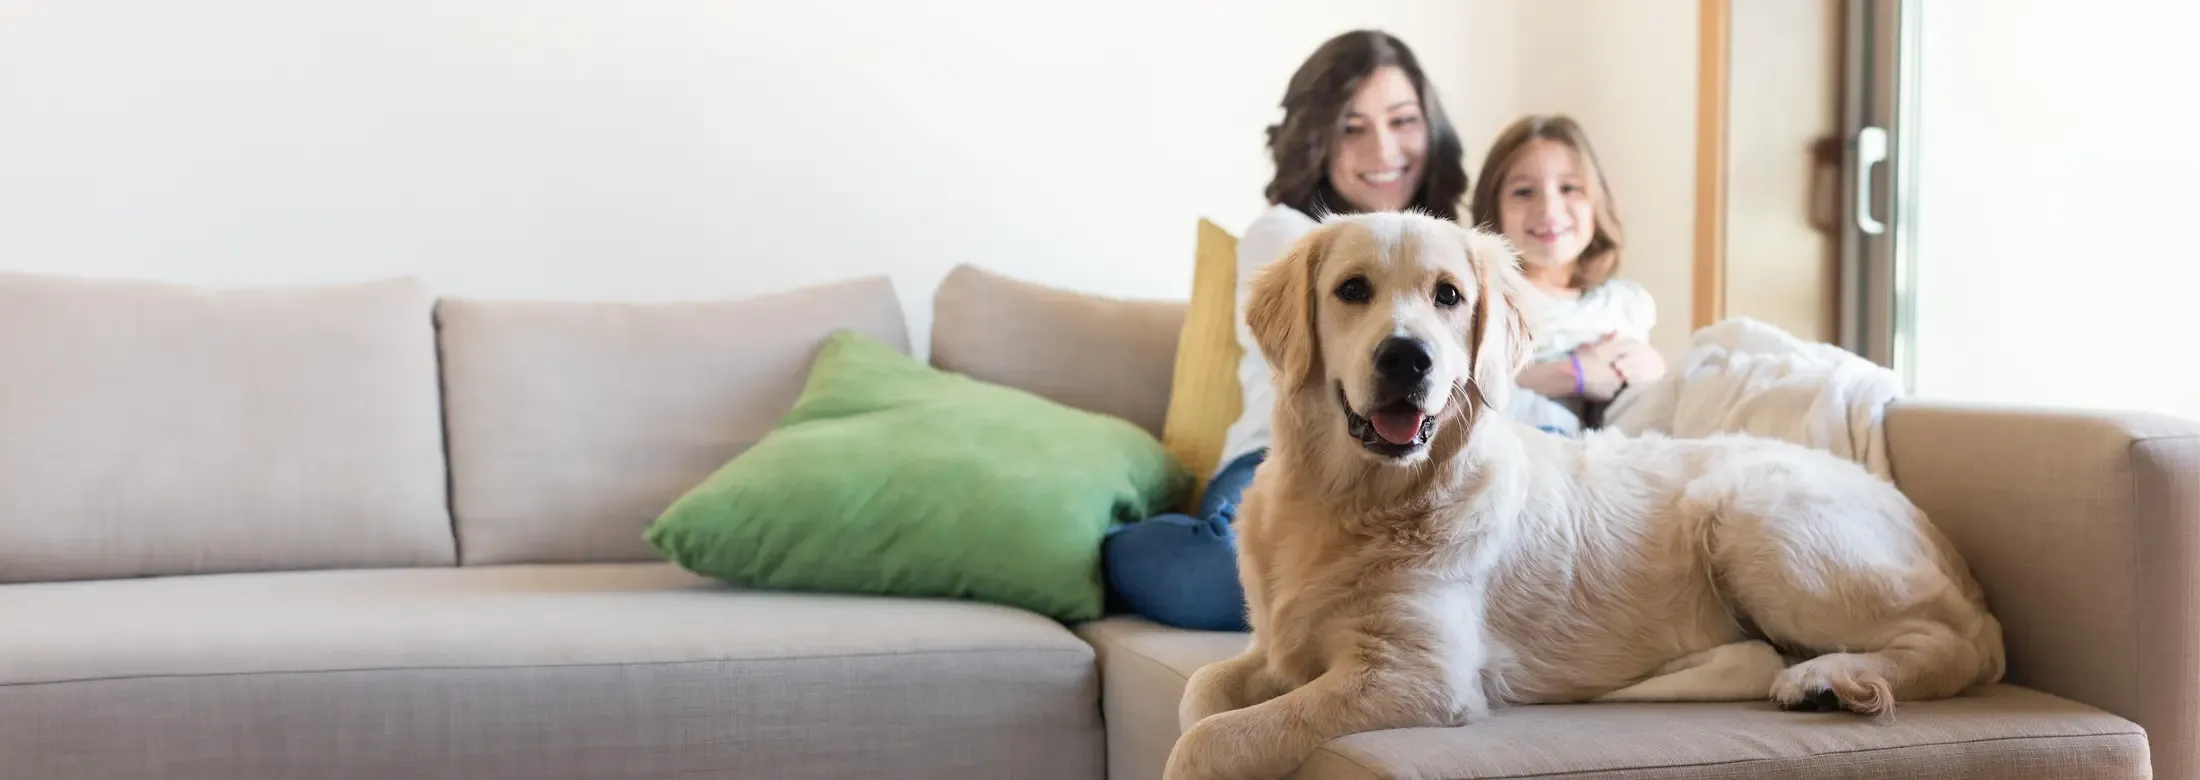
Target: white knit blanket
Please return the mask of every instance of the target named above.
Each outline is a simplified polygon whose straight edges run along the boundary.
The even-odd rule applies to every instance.
[[[1722,433],[1740,433],[1782,439],[1822,449],[1857,462],[1891,482],[1883,425],[1886,406],[1904,394],[1898,374],[1834,345],[1804,341],[1775,326],[1751,318],[1734,317],[1696,331],[1690,346],[1661,380],[1626,390],[1606,411],[1604,427],[1635,435],[1653,431],[1680,438],[1699,438]]]

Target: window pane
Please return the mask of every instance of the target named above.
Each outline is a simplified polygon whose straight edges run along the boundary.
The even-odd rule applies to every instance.
[[[1934,0],[1921,4],[1914,197],[1915,279],[1915,392],[1921,396],[1985,401],[2144,409],[2200,418],[2200,223],[2200,45],[2190,37],[2200,26],[2200,8],[2192,3],[2073,3]]]

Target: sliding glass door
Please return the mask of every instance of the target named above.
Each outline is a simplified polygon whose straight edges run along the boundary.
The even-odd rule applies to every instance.
[[[2200,5],[2132,0],[2083,4],[1985,0],[1849,0],[1845,33],[1843,133],[1846,140],[1838,330],[1841,345],[1900,372],[1916,397],[2008,404],[2146,410],[2200,418],[2200,204],[2200,47],[2185,39],[2200,26]]]
[[[1904,326],[1910,318],[1899,310],[1910,301],[1910,284],[1905,275],[1914,268],[1902,252],[1911,247],[1904,239],[1910,220],[1895,208],[1915,201],[1903,192],[1915,183],[1900,176],[1914,137],[1915,113],[1903,98],[1914,91],[1914,55],[1902,51],[1916,36],[1902,34],[1905,19],[1914,23],[1918,4],[1912,0],[1848,0],[1844,29],[1844,77],[1841,113],[1842,130],[1847,142],[1841,202],[1843,209],[1839,262],[1838,338],[1844,348],[1902,372],[1909,382],[1914,347]]]

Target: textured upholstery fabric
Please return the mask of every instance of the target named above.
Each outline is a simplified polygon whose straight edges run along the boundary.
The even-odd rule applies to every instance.
[[[935,292],[930,357],[935,366],[985,381],[1025,390],[1069,406],[1128,419],[1157,437],[1163,434],[1175,361],[1175,347],[1186,316],[1182,302],[1108,299],[1034,284],[965,265],[951,271]]]
[[[1981,581],[2005,630],[2011,682],[2101,707],[2136,722],[2150,734],[2155,777],[2178,780],[2200,779],[2200,422],[2155,415],[1905,401],[1890,405],[1885,424],[1896,482],[1952,540]]]
[[[0,625],[37,628],[0,634],[0,777],[94,779],[151,777],[217,780],[296,777],[487,779],[721,777],[1098,778],[1103,770],[1097,682],[1091,649],[1059,625],[1029,613],[981,604],[739,592],[661,564],[604,564],[248,574],[92,583],[45,583],[0,587]]]
[[[14,582],[285,569],[448,564],[454,557],[447,503],[430,290],[415,279],[396,279],[316,286],[210,289],[156,282],[0,273],[0,581]]]
[[[1180,732],[1177,712],[1186,680],[1199,666],[1228,657],[1244,649],[1248,637],[1241,633],[1179,630],[1134,617],[1114,617],[1077,625],[1077,634],[1094,646],[1105,685],[1101,699],[1108,727],[1107,746],[1109,780],[1159,780],[1169,753]]]
[[[1895,780],[2136,780],[2149,777],[2146,736],[2135,724],[2068,701],[2018,687],[1998,686],[1973,697],[1904,705],[1886,725],[1842,713],[1783,713],[1768,704],[1669,704],[1521,707],[1505,712],[1475,728],[1402,730],[1365,734],[1339,740],[1307,762],[1296,776],[1305,780],[1380,778],[1529,778],[1570,777],[1709,780],[1855,778]]]
[[[1903,705],[1893,723],[1881,724],[1847,714],[1786,713],[1766,704],[1579,705],[1508,708],[1479,723],[1456,729],[1408,729],[1352,735],[1325,745],[1294,776],[1302,780],[1592,777],[1597,778],[1912,778],[2002,780],[2030,778],[2147,778],[2147,736],[2133,723],[2076,703],[2013,686],[1997,686],[1971,697]],[[1243,634],[1178,631],[1133,618],[1112,618],[1079,626],[1079,634],[1096,645],[1107,686],[1103,699],[1108,724],[1110,780],[1150,780],[1158,776],[1178,732],[1174,712],[1190,672],[1243,649]]]
[[[464,564],[658,561],[640,535],[673,500],[761,438],[791,408],[807,377],[809,364],[832,331],[852,329],[906,353],[910,347],[900,305],[887,278],[869,277],[751,298],[657,303],[496,301],[446,297],[438,307],[449,417],[453,511]]]

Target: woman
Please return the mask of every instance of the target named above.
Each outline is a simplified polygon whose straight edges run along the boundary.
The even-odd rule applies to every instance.
[[[1522,271],[1537,292],[1535,363],[1521,373],[1509,412],[1517,418],[1561,435],[1575,435],[1596,422],[1594,412],[1626,387],[1662,378],[1666,365],[1647,341],[1657,315],[1654,300],[1640,284],[1616,278],[1623,233],[1608,180],[1583,128],[1564,115],[1532,115],[1516,121],[1500,133],[1485,157],[1472,201],[1471,223],[1504,235],[1520,254]]]
[[[1244,353],[1239,369],[1244,411],[1228,432],[1220,467],[1208,485],[1196,515],[1168,514],[1112,529],[1102,553],[1110,591],[1122,607],[1157,622],[1186,629],[1246,630],[1244,595],[1238,580],[1232,523],[1239,497],[1266,453],[1274,394],[1267,366],[1243,320],[1246,285],[1261,269],[1278,258],[1323,215],[1414,208],[1456,221],[1468,183],[1459,139],[1411,49],[1393,35],[1365,29],[1338,36],[1321,45],[1292,77],[1282,103],[1284,117],[1266,131],[1275,173],[1265,192],[1270,205],[1239,240],[1237,336]]]

